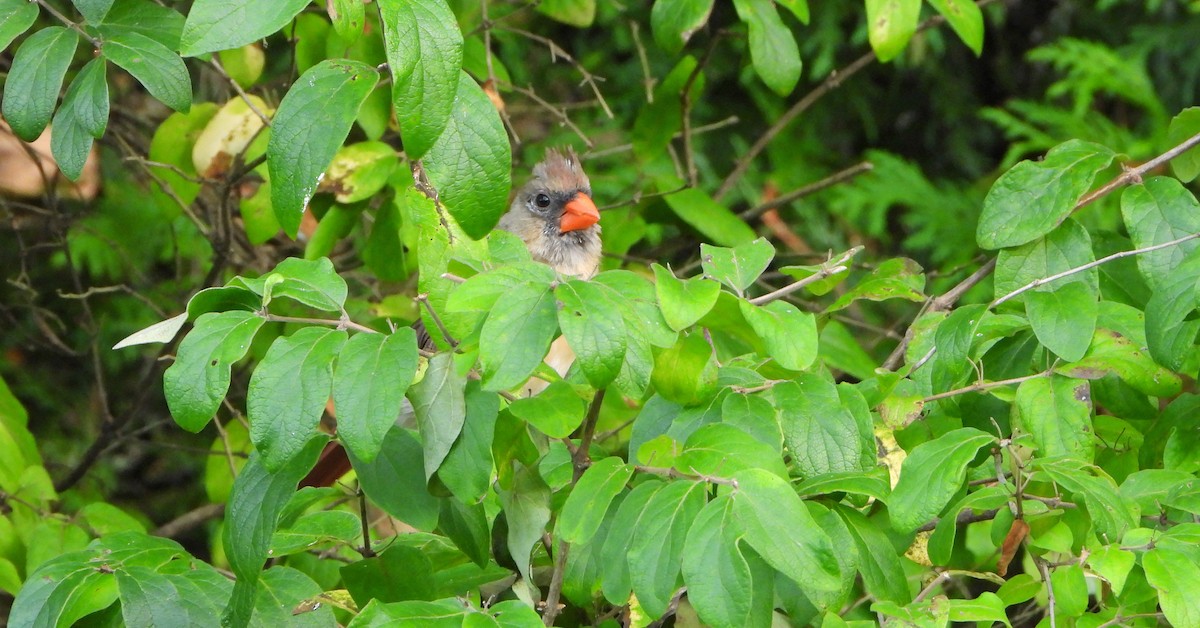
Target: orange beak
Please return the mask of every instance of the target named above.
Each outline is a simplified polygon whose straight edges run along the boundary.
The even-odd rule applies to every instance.
[[[560,222],[560,231],[564,233],[577,230],[585,229],[597,223],[600,219],[599,213],[592,199],[582,192],[578,192],[565,206]]]

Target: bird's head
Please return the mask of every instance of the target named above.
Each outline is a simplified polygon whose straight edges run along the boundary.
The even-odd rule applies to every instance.
[[[591,197],[590,182],[573,150],[568,148],[565,152],[552,149],[548,151],[545,159],[533,168],[533,177],[517,193],[508,211],[498,226],[521,237],[535,259],[549,265],[566,275],[588,278],[596,272],[600,257],[600,215]]]

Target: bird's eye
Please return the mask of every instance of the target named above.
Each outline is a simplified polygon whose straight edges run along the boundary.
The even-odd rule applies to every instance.
[[[548,195],[543,193],[538,193],[535,198],[534,201],[537,207],[543,209],[549,207],[551,200]]]

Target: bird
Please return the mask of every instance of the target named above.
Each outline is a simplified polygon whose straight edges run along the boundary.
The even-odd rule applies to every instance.
[[[543,160],[533,167],[531,177],[514,195],[508,210],[500,219],[496,229],[515,234],[522,239],[533,260],[548,265],[563,277],[588,280],[598,273],[602,253],[600,214],[593,200],[590,182],[573,148],[548,149]],[[349,459],[339,443],[330,442],[315,466],[299,486],[330,486],[350,469]],[[545,359],[546,364],[561,376],[565,376],[576,356],[564,336],[554,339]],[[438,350],[421,320],[414,322],[418,345],[425,350]],[[545,389],[549,384],[538,378],[532,378],[521,387],[521,396],[533,396]],[[407,398],[397,423],[409,428],[416,422]]]
[[[563,276],[589,280],[598,270],[601,257],[600,214],[592,199],[590,181],[572,148],[565,151],[548,149],[545,159],[533,168],[533,176],[516,194],[507,213],[500,219],[498,228],[521,237],[534,260],[548,265]]]

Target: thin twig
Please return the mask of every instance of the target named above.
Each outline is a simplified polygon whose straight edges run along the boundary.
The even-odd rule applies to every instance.
[[[696,482],[703,482],[714,484],[729,486],[737,488],[738,484],[736,480],[731,478],[725,478],[700,474],[693,474],[680,471],[678,469],[667,467],[657,467],[642,465],[634,465],[635,471],[676,479],[684,479]]]
[[[560,538],[556,541],[557,551],[555,552],[553,572],[542,618],[545,626],[553,626],[555,620],[562,609],[559,602],[561,594],[565,572],[566,562],[570,547],[568,543]]]
[[[969,393],[982,392],[997,388],[1021,383],[1030,380],[1049,376],[1052,371],[1046,371],[1033,374],[1004,380],[992,381],[979,381],[973,384],[957,389],[932,395],[923,399],[921,403],[927,403],[942,399]]]
[[[250,98],[249,94],[243,90],[241,86],[228,74],[219,60],[218,55],[213,54],[210,59],[210,65],[226,80],[245,103],[262,121],[265,127],[271,127],[271,120],[264,112],[260,110]]]
[[[74,30],[81,36],[90,42],[94,48],[98,49],[102,47],[102,41],[92,36],[88,33],[77,23],[69,19],[44,0],[36,0],[37,4],[66,26]]]
[[[799,290],[806,286],[834,275],[848,270],[847,262],[864,249],[862,246],[857,246],[845,252],[837,258],[825,263],[817,273],[776,290],[770,293],[749,300],[750,304],[761,305],[782,298]]]
[[[874,166],[871,162],[864,161],[832,174],[820,180],[783,195],[762,203],[757,206],[742,212],[739,216],[743,221],[751,221],[770,209],[781,207],[801,198],[851,179],[862,173],[872,170]]]
[[[427,311],[446,342],[452,347],[457,347],[457,342],[450,334],[440,318],[429,302],[427,293],[417,294],[415,298],[420,304],[424,306]]]
[[[522,87],[509,83],[500,83],[513,90],[528,97],[544,109],[553,115],[580,137],[587,147],[591,148],[593,144],[592,140],[572,121],[566,111],[560,108],[555,106],[542,98],[533,90],[532,86],[528,87]]]
[[[583,82],[590,86],[606,116],[610,119],[614,119],[614,115],[600,91],[597,82],[605,80],[589,72],[580,62],[560,47],[552,39],[521,29],[503,25],[493,24],[496,28],[517,34],[543,44],[550,50],[552,61],[558,58],[564,59],[576,69],[583,77]]]
[[[175,538],[192,529],[222,515],[225,510],[225,503],[214,503],[201,506],[181,515],[157,528],[151,533],[156,536],[168,538]]]
[[[1038,287],[1075,274],[1086,271],[1114,260],[1155,251],[1177,245],[1200,237],[1200,233],[1194,233],[1171,241],[1137,249],[1121,251],[1089,263],[1078,266],[1047,277],[1037,279],[995,300],[989,306],[990,310],[1028,291]]]
[[[360,332],[374,334],[380,332],[361,324],[352,321],[347,318],[335,319],[326,319],[303,317],[283,316],[265,312],[261,312],[257,315],[269,322],[296,323],[332,326],[342,329],[349,329]]]
[[[654,100],[653,92],[657,80],[652,77],[645,48],[640,39],[640,25],[634,20],[630,20],[629,24],[634,45],[638,53],[639,60],[643,74],[643,83],[645,90],[647,103],[653,104]]]
[[[682,125],[682,133],[686,180],[689,187],[696,187],[698,183],[698,175],[693,152],[691,126],[691,114],[692,102],[691,91],[693,86],[711,57],[724,32],[720,30],[711,40],[704,54],[690,73],[683,86],[680,96],[680,102]]]
[[[699,135],[731,126],[738,123],[741,120],[735,115],[719,121],[693,128],[692,133],[693,136]],[[595,159],[631,151],[633,148],[633,143],[627,143],[604,149],[584,153],[583,157],[587,159]],[[672,140],[679,139],[683,136],[683,132],[679,131],[672,136]]]
[[[1056,603],[1047,563],[1039,557],[1035,556],[1033,559],[1042,577],[1044,583],[1046,587],[1048,603],[1047,613],[1050,621],[1050,628],[1056,628],[1056,624],[1055,611]]]

